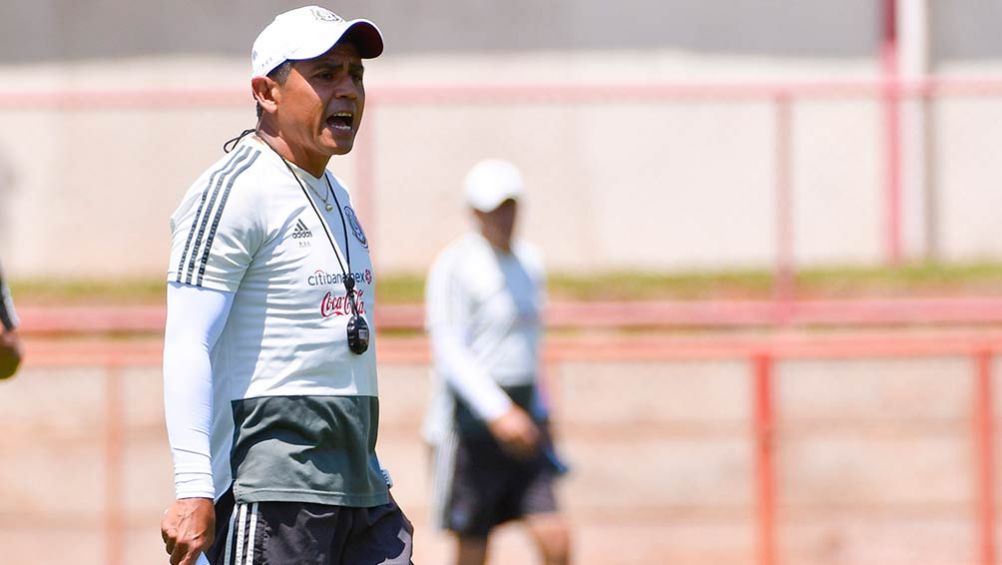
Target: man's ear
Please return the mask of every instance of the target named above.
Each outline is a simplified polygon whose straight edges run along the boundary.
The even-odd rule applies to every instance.
[[[279,86],[276,81],[268,77],[254,77],[251,81],[252,91],[257,102],[265,113],[270,114],[275,112],[280,99]]]

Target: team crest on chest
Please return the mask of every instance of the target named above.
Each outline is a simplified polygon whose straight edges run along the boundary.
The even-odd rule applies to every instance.
[[[367,239],[365,234],[361,227],[357,217],[352,208],[348,206],[344,207],[345,216],[353,234],[363,247],[367,248]]]

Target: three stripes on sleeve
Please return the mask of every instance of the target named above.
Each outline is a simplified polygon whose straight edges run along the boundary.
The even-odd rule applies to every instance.
[[[175,282],[202,286],[203,279],[211,249],[222,214],[234,183],[238,177],[248,170],[260,155],[260,150],[247,146],[242,146],[221,166],[212,172],[204,190],[178,264]]]

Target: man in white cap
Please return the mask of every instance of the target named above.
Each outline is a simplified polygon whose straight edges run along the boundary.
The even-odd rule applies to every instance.
[[[528,242],[512,239],[519,201],[523,191],[523,179],[514,164],[491,158],[474,165],[465,178],[466,199],[471,208],[477,229],[449,245],[437,258],[428,275],[426,292],[427,326],[431,340],[435,366],[436,389],[425,425],[425,437],[435,449],[434,521],[457,536],[457,560],[460,565],[479,565],[486,561],[489,534],[494,527],[511,519],[526,523],[547,565],[567,564],[569,557],[569,533],[564,519],[558,511],[553,488],[554,479],[565,470],[554,452],[547,425],[548,413],[537,380],[542,327],[541,312],[545,297],[545,272],[538,252]]]
[[[373,312],[375,283],[366,238],[343,183],[325,168],[332,157],[350,152],[364,110],[363,59],[378,57],[384,48],[379,30],[369,20],[345,20],[324,8],[309,6],[281,14],[260,33],[253,46],[251,86],[258,110],[258,126],[235,139],[227,154],[199,177],[171,218],[172,248],[169,268],[164,356],[164,391],[167,427],[174,464],[176,500],[163,514],[162,535],[171,564],[299,564],[410,563],[413,528],[389,494],[390,480],[375,454],[378,418]]]

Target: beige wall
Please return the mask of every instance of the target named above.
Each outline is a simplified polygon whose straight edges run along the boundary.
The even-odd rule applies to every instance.
[[[530,189],[522,233],[542,244],[554,269],[713,267],[768,264],[773,254],[773,129],[771,105],[760,100],[709,103],[625,102],[614,99],[598,103],[534,103],[371,106],[361,135],[369,136],[375,161],[374,207],[361,206],[381,269],[423,270],[440,247],[466,228],[458,184],[465,171],[475,160],[491,154],[512,159],[524,169]],[[250,105],[233,107],[1,109],[0,151],[10,166],[12,180],[0,195],[0,211],[5,217],[0,251],[10,271],[22,276],[154,275],[164,269],[168,237],[167,218],[192,180],[219,155],[221,141],[252,123]],[[486,58],[430,56],[378,61],[370,64],[370,94],[400,84],[510,83],[597,82],[643,83],[658,79],[718,80],[771,69],[775,76],[869,75],[867,63],[827,64],[826,68],[735,59],[709,62],[681,53],[508,55]],[[247,82],[243,61],[198,59],[139,59],[122,62],[49,65],[5,70],[20,73],[24,90],[152,89],[185,87],[234,89]],[[798,136],[808,151],[824,151],[826,145],[872,136],[877,123],[871,104],[798,109]],[[833,182],[865,195],[876,187],[872,167],[835,167]],[[832,251],[853,259],[873,257],[870,225],[856,243]],[[356,157],[334,160],[331,167],[351,184],[356,184]],[[855,143],[848,159],[869,163],[872,143]],[[837,129],[817,143],[811,129]]]
[[[511,159],[524,169],[529,189],[521,232],[541,245],[553,270],[652,269],[769,267],[775,259],[775,107],[767,99],[564,102],[448,103],[377,103],[380,94],[401,85],[510,84],[626,84],[764,81],[868,80],[878,74],[873,61],[787,60],[752,57],[709,57],[676,51],[389,57],[369,63],[370,106],[359,142],[374,157],[374,198],[357,197],[381,270],[423,271],[439,249],[468,226],[458,184],[469,165],[490,154]],[[9,181],[0,188],[0,251],[8,270],[20,277],[156,276],[164,270],[168,246],[168,216],[192,180],[219,155],[221,142],[253,122],[250,103],[229,106],[152,108],[111,106],[23,109],[0,105],[0,150]],[[792,108],[795,254],[800,264],[875,264],[883,258],[884,208],[883,113],[879,102],[863,98],[799,100]],[[947,260],[996,259],[1002,256],[1002,240],[994,236],[998,170],[991,140],[1002,136],[1002,100],[950,99],[932,106],[938,241]],[[221,89],[237,92],[247,80],[245,62],[233,59],[155,58],[102,63],[52,64],[2,69],[20,76],[23,91],[95,91],[176,88]],[[331,168],[353,186],[358,184],[358,154],[333,160]],[[955,73],[990,75],[994,67],[984,64]]]
[[[776,259],[775,109],[767,99],[622,101],[612,98],[599,102],[534,102],[371,105],[360,140],[376,163],[371,188],[357,174],[361,149],[331,166],[355,188],[379,267],[389,271],[423,271],[439,249],[467,227],[466,214],[458,197],[458,182],[473,161],[488,155],[510,158],[524,169],[530,188],[521,231],[542,246],[554,270],[768,268]],[[0,38],[6,82],[0,93],[0,256],[15,277],[155,276],[165,270],[168,216],[191,181],[219,155],[220,142],[252,123],[250,105],[118,108],[96,93],[93,106],[26,108],[8,101],[18,92],[220,89],[238,92],[247,86],[247,43],[273,14],[298,2],[266,0],[248,5],[229,0],[209,4],[189,0],[143,7],[117,0],[80,3],[64,0],[0,4],[0,20],[10,24]],[[335,8],[348,17],[369,16],[381,25],[387,38],[387,55],[371,63],[367,80],[373,98],[398,85],[513,84],[621,84],[871,80],[880,78],[880,2],[755,0],[733,3],[680,0],[627,2],[613,11],[599,0],[558,1],[547,4],[430,1],[406,11],[395,1],[342,0]],[[863,98],[798,100],[793,109],[793,248],[798,264],[876,264],[884,258],[885,212],[884,109],[878,100]],[[939,257],[948,261],[1002,258],[1002,238],[994,237],[1000,167],[993,151],[1002,135],[1002,99],[953,98],[929,105],[928,194],[905,187],[905,248],[910,258]],[[991,24],[999,8],[986,0],[929,3],[931,67],[940,76],[1001,76],[1002,45]]]

